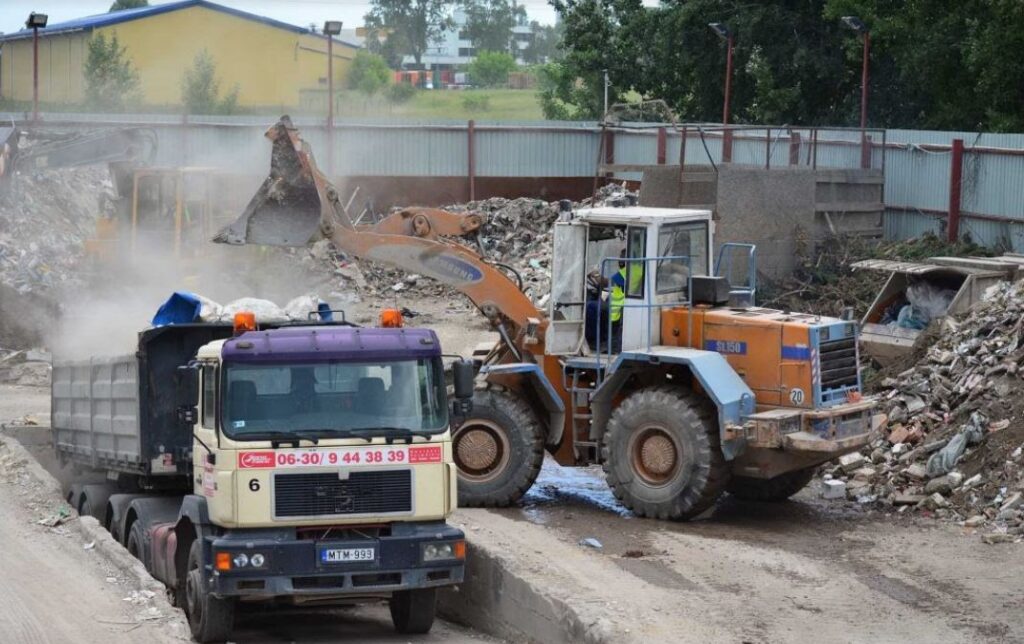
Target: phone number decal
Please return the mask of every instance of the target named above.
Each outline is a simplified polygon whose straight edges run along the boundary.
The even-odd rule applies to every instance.
[[[440,463],[442,459],[442,448],[439,444],[426,446],[378,447],[322,449],[282,451],[263,450],[257,451],[243,451],[238,454],[238,468],[245,469],[291,468],[336,466],[352,467],[357,466],[371,466],[385,464],[403,464]]]

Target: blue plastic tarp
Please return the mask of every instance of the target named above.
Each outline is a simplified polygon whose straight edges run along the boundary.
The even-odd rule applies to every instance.
[[[200,321],[202,304],[198,297],[192,293],[181,291],[176,291],[161,306],[152,319],[152,325],[157,326],[192,323]]]

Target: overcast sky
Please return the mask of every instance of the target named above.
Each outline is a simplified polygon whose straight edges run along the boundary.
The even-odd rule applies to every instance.
[[[300,26],[307,26],[311,23],[320,24],[327,19],[341,19],[349,29],[363,24],[363,17],[369,10],[370,2],[361,0],[217,0],[220,4]],[[9,33],[23,28],[27,16],[33,11],[48,14],[50,23],[53,24],[72,19],[107,12],[113,0],[0,0],[0,32]],[[517,0],[526,7],[529,18],[551,25],[555,19],[555,13],[545,0]],[[150,0],[151,5],[165,4],[168,0]]]

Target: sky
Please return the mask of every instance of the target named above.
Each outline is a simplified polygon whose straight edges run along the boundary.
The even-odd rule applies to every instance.
[[[363,17],[369,10],[371,2],[360,0],[214,0],[219,4],[300,26],[307,26],[312,23],[322,25],[323,21],[330,19],[343,21],[346,29],[363,25]],[[22,29],[29,14],[33,11],[48,14],[50,24],[91,15],[107,12],[113,0],[0,0],[0,32],[9,33]],[[517,0],[519,4],[524,5],[531,20],[536,20],[544,24],[554,24],[555,13],[546,0]],[[164,4],[169,0],[150,0],[150,5]]]

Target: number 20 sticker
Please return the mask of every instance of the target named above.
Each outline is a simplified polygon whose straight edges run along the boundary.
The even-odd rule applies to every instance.
[[[799,388],[795,388],[790,390],[790,400],[792,404],[797,405],[802,405],[804,401],[805,397],[803,390]]]

